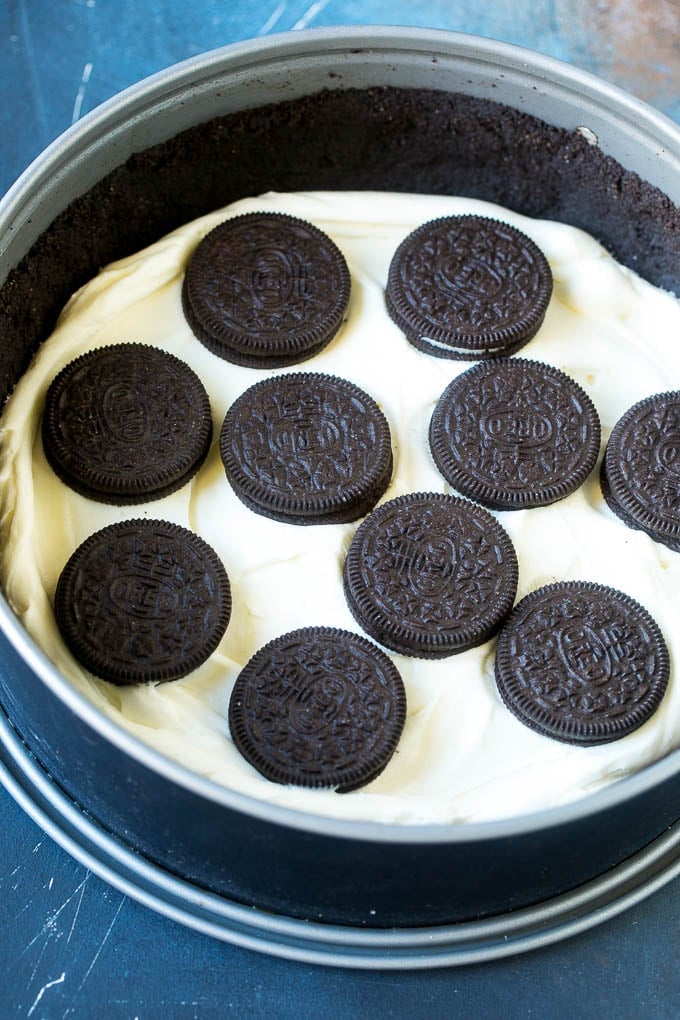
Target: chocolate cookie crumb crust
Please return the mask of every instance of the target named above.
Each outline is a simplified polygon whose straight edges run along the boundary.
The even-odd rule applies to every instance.
[[[567,131],[494,101],[434,90],[376,87],[367,89],[339,89],[229,114],[189,129],[130,158],[60,212],[18,266],[11,271],[1,290],[3,361],[0,371],[0,404],[4,402],[41,341],[52,331],[56,318],[69,296],[107,263],[138,250],[183,223],[241,197],[271,190],[327,189],[388,190],[461,195],[486,199],[527,215],[558,220],[593,232],[617,259],[657,285],[680,293],[680,211],[663,193],[590,144],[577,131]]]

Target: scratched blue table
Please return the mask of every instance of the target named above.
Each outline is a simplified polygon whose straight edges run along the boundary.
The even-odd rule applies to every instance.
[[[155,914],[104,883],[51,842],[0,787],[0,1017],[168,1017],[334,1017],[538,1016],[677,1017],[679,1006],[678,930],[680,926],[680,882],[675,882],[607,924],[552,948],[477,967],[410,973],[342,971],[287,962],[215,941]],[[593,71],[640,96],[680,121],[680,11],[675,0],[620,0],[595,4],[585,0],[508,0],[486,5],[476,0],[274,0],[196,0],[190,5],[160,0],[11,0],[0,7],[0,194],[42,148],[73,121],[122,88],[152,72],[203,50],[260,34],[315,26],[364,22],[426,25],[477,33],[529,46]]]

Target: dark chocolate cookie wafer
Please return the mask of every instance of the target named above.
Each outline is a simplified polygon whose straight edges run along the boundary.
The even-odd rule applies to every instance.
[[[318,788],[331,787],[341,794],[367,784],[386,767],[399,741],[406,717],[406,697],[401,677],[392,661],[367,639],[347,631],[326,627],[310,627],[290,632],[268,643],[249,660],[236,681],[229,704],[229,725],[234,744],[255,769],[273,782]]]
[[[258,382],[238,398],[227,413],[220,435],[220,452],[227,476],[238,497],[252,510],[273,519],[295,524],[339,523],[358,519],[372,508],[389,485],[392,469],[392,452],[389,425],[375,401],[354,384],[339,378],[318,373],[291,373]]]
[[[475,366],[452,381],[442,395],[432,416],[429,433],[430,445],[436,465],[448,482],[464,495],[494,509],[515,509],[548,505],[567,496],[583,483],[596,463],[600,444],[600,422],[592,401],[577,383],[561,371],[536,361],[516,358],[483,363]]]
[[[216,355],[240,365],[265,368],[285,366],[310,358],[329,343],[340,327],[348,305],[350,290],[350,274],[342,253],[328,236],[310,223],[285,214],[251,213],[227,220],[212,231],[198,245],[188,265],[183,287],[183,305],[186,318],[196,337]]]
[[[414,346],[427,353],[441,358],[475,360],[509,355],[525,344],[536,334],[545,316],[552,290],[552,274],[546,258],[537,246],[523,233],[499,221],[479,216],[464,215],[440,218],[424,224],[411,233],[399,246],[391,262],[386,292],[387,309],[391,317]]]
[[[680,551],[680,391],[657,394],[638,403],[628,410],[616,424],[608,441],[601,468],[601,482],[603,494],[610,508],[631,528],[643,530],[654,539],[676,551]]]
[[[487,511],[463,499],[440,494],[419,493],[406,495],[383,504],[360,525],[352,541],[344,565],[344,591],[351,612],[367,633],[387,647],[403,654],[424,658],[445,657],[483,643],[495,633],[513,605],[519,575],[516,553],[507,533]]]
[[[64,641],[82,665],[95,674],[118,685],[179,679],[198,667],[216,648],[228,624],[231,608],[230,584],[221,560],[208,544],[189,530],[165,521],[140,519],[113,524],[90,536],[73,554],[60,575],[54,602],[55,615]]]
[[[614,589],[589,582],[572,581],[548,585],[529,594],[515,608],[499,633],[495,669],[497,685],[504,703],[522,723],[540,733],[570,744],[589,745],[604,743],[623,737],[643,724],[657,709],[665,692],[670,674],[670,657],[660,629],[648,612],[632,598]]]
[[[72,361],[57,375],[47,391],[42,424],[43,446],[48,462],[63,481],[80,494],[101,502],[120,505],[142,503],[167,495],[184,485],[196,472],[208,453],[212,435],[212,421],[208,396],[199,378],[183,361],[160,349],[140,344],[123,343],[94,350]]]

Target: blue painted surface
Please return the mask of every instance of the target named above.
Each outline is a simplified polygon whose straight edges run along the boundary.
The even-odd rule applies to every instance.
[[[239,1017],[575,1017],[677,1017],[680,992],[677,933],[680,922],[680,883],[676,882],[607,925],[548,950],[479,967],[411,974],[348,972],[284,962],[211,940],[154,914],[103,883],[47,838],[0,788],[0,1017],[198,1018],[231,1015]],[[206,49],[260,34],[306,27],[358,23],[427,25],[482,34],[535,48],[599,73],[680,120],[680,17],[676,1],[518,0],[484,4],[483,0],[262,0],[196,0],[191,4],[153,0],[8,0],[0,6],[0,190],[4,191],[33,157],[70,123],[125,86],[165,66]]]

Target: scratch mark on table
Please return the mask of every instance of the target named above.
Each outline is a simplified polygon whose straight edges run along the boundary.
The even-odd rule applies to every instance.
[[[77,904],[72,923],[67,939],[66,944],[67,946],[69,944],[74,931],[75,927],[82,903],[85,890],[85,886],[90,876],[89,871],[80,886],[80,896]]]
[[[72,115],[71,123],[75,124],[80,118],[82,106],[87,86],[91,77],[93,66],[93,62],[86,62],[84,66],[78,91],[75,98]]]
[[[4,882],[6,880],[13,878],[22,867],[24,862],[20,862],[9,874],[0,878],[0,882]],[[16,889],[16,886],[12,887]]]
[[[31,973],[27,987],[27,989],[30,989],[34,982],[39,969],[48,946],[51,935],[51,933],[46,936],[46,937],[39,952],[35,961],[33,969]]]
[[[40,938],[45,938],[45,945],[52,936],[58,937],[62,934],[58,931],[57,920],[62,912],[84,886],[90,876],[89,871],[83,880],[57,910],[49,914],[41,928],[20,952],[16,958],[17,960],[26,954]],[[5,969],[5,974],[9,973],[11,965]],[[76,917],[80,906],[80,900],[76,912]],[[69,937],[73,930],[73,925]]]
[[[331,0],[316,0],[301,16],[292,26],[292,30],[299,30],[308,27],[313,20],[328,6]]]
[[[39,991],[32,1005],[28,1011],[27,1016],[31,1016],[38,1004],[41,1000],[46,990],[65,981],[65,972],[62,972],[61,976],[58,978],[46,983]]]
[[[280,19],[287,7],[287,3],[281,1],[258,32],[257,35],[262,36],[268,34]]]
[[[76,998],[87,981],[104,947],[110,936],[125,901],[126,897],[123,895],[107,930],[96,952],[93,957],[87,970],[81,981],[76,993]]]

